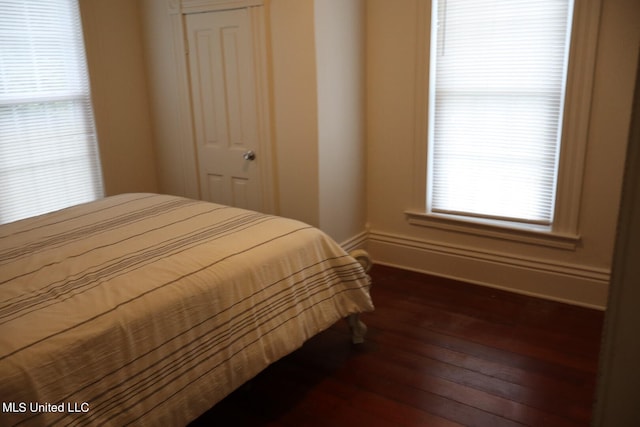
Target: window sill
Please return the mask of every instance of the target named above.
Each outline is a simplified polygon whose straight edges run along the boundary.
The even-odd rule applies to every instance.
[[[524,243],[567,250],[575,250],[581,238],[579,235],[554,232],[549,227],[524,224],[520,225],[501,221],[486,220],[482,219],[441,214],[428,213],[415,210],[406,210],[405,214],[409,223],[413,225],[427,227],[479,236]]]

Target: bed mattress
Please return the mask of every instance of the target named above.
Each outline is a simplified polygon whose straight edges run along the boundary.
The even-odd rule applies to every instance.
[[[348,315],[372,310],[368,276],[357,262],[320,230],[298,221],[185,198],[153,194],[127,194],[0,226],[0,425],[185,425],[274,361],[300,347],[304,341]]]

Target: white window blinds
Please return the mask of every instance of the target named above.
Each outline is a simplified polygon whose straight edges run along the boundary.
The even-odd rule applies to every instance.
[[[102,183],[93,118],[80,18],[77,0],[3,0],[0,4],[0,224],[66,207],[75,204],[93,200],[102,196]]]
[[[433,2],[430,85],[428,194],[430,212],[498,219],[527,223],[552,224],[553,216],[572,10],[572,0],[441,0]]]

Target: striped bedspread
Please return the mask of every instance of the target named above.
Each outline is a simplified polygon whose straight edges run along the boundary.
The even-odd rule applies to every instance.
[[[368,291],[369,280],[361,266],[321,231],[297,221],[199,201],[157,194],[127,194],[0,226],[0,426],[13,425],[155,425],[170,426],[186,424],[277,359],[296,349],[307,339],[349,314],[373,310]]]

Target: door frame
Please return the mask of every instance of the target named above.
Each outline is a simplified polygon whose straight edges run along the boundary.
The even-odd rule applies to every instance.
[[[184,173],[191,175],[185,182],[191,182],[189,195],[202,200],[202,193],[195,135],[193,107],[191,96],[189,70],[189,50],[186,29],[185,14],[200,13],[243,8],[247,9],[251,30],[256,93],[256,116],[258,140],[256,142],[260,159],[259,183],[262,201],[261,212],[278,215],[279,211],[277,184],[274,164],[275,152],[271,111],[270,72],[268,58],[268,45],[266,15],[267,0],[166,0],[172,29],[173,48],[179,61],[176,65],[177,69],[180,99],[178,109],[180,113],[178,119],[181,138],[184,165],[194,165]]]

